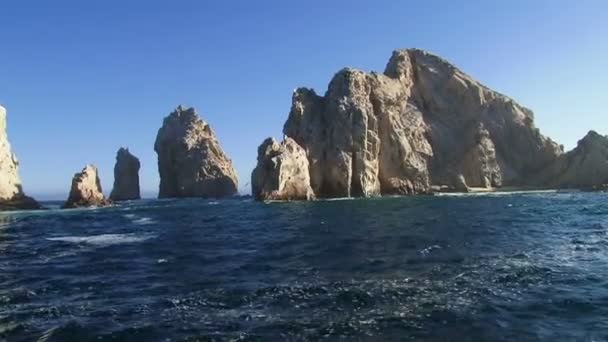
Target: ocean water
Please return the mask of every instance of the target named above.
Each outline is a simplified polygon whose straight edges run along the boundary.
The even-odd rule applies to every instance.
[[[238,340],[248,341],[333,340],[381,341],[406,340],[465,341],[608,340],[608,195],[597,193],[520,193],[467,196],[444,196],[263,204],[246,199],[219,200],[145,200],[108,208],[0,214],[0,341],[187,341]]]

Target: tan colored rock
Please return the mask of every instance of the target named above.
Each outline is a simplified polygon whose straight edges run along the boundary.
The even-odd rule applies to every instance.
[[[94,165],[88,165],[80,172],[75,174],[73,178],[70,192],[67,200],[63,207],[66,208],[88,207],[97,206],[105,206],[111,204],[111,201],[106,199],[102,191],[101,185],[97,169]]]
[[[252,174],[252,194],[256,200],[311,200],[315,198],[313,191],[310,185],[309,166],[305,151],[291,138],[287,138],[280,144],[272,138],[268,138],[262,143],[258,149],[258,163]]]
[[[113,201],[117,201],[136,200],[141,198],[140,193],[139,177],[140,163],[139,159],[130,153],[128,149],[120,148],[117,153],[114,171],[114,186],[109,198]]]
[[[165,119],[156,139],[155,150],[158,155],[158,165],[160,176],[159,198],[186,197],[220,198],[236,195],[238,187],[238,179],[231,160],[226,156],[219,143],[215,134],[209,125],[198,116],[194,108],[184,108],[180,106]]]
[[[594,131],[590,131],[584,138],[579,141],[576,148],[562,156],[552,165],[546,170],[542,177],[547,180],[547,185],[558,188],[575,188],[588,190],[599,189],[603,189],[608,182],[608,136],[603,136]]]
[[[8,210],[31,209],[41,209],[40,205],[33,199],[24,194],[18,172],[19,163],[15,155],[12,151],[7,134],[7,126],[6,111],[4,107],[0,106],[0,211]]]
[[[430,192],[433,184],[455,187],[460,174],[471,187],[486,187],[527,185],[532,175],[536,174],[556,160],[563,152],[557,144],[541,135],[534,125],[532,112],[505,96],[487,88],[441,58],[421,50],[409,49],[394,52],[383,74],[367,73],[352,69],[344,69],[336,74],[330,83],[325,96],[319,96],[313,90],[301,88],[294,93],[291,111],[284,127],[284,134],[292,138],[305,150],[309,160],[311,185],[316,195],[322,197],[376,196],[382,194],[410,194]]]

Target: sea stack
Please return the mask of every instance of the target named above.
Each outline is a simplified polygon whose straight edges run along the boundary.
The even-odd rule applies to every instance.
[[[252,174],[252,195],[258,200],[311,200],[315,198],[314,193],[310,185],[309,165],[304,149],[297,144],[292,138],[286,138],[281,144],[271,138],[267,138],[258,149],[258,163]]]
[[[608,137],[600,134],[594,131],[590,131],[583,139],[579,140],[577,147],[560,157],[547,171],[542,177],[549,180],[547,183],[551,187],[566,188],[575,188],[585,190],[608,190]]]
[[[25,195],[22,188],[18,170],[19,164],[17,159],[11,148],[7,134],[7,124],[6,111],[4,107],[0,106],[0,211],[11,210],[40,209],[42,207],[35,200]]]
[[[313,89],[299,88],[293,94],[291,111],[282,131],[285,136],[294,140],[305,152],[309,166],[310,184],[315,196],[321,198],[419,194],[429,193],[438,188],[456,191],[467,191],[481,188],[488,189],[503,187],[544,186],[553,181],[544,175],[557,168],[556,163],[573,167],[566,174],[580,174],[579,164],[560,160],[571,160],[582,151],[565,155],[562,147],[540,133],[534,124],[534,113],[508,97],[486,87],[440,57],[419,49],[395,50],[383,73],[369,73],[350,68],[339,71],[330,82],[325,95],[317,95]],[[605,181],[597,172],[604,166],[595,162],[586,166],[594,185]],[[601,159],[602,139],[590,137],[594,158]],[[276,173],[265,173],[270,178],[267,182],[276,184]],[[266,150],[259,149],[258,160],[265,160]],[[559,180],[557,184],[567,184],[573,181]],[[258,184],[265,184],[266,180],[257,180]]]
[[[159,129],[155,144],[155,150],[158,155],[158,164],[160,179],[159,198],[177,198],[186,197],[219,198],[232,196],[237,193],[238,183],[236,172],[231,161],[223,151],[214,132],[208,124],[200,118],[194,108],[185,108],[180,106],[164,119],[163,126]]]
[[[117,153],[116,162],[114,169],[114,185],[109,198],[113,201],[118,201],[135,200],[140,199],[140,190],[139,177],[140,163],[139,159],[130,153],[128,149],[124,148],[120,148]]]
[[[68,199],[63,207],[68,208],[88,207],[97,206],[105,206],[111,204],[111,201],[107,200],[103,194],[97,168],[93,165],[88,165],[80,172],[75,174],[73,178],[70,193]]]

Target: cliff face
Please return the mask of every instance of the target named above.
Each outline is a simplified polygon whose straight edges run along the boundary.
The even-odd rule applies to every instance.
[[[40,205],[34,200],[24,194],[18,172],[19,163],[16,157],[11,150],[11,146],[8,140],[7,131],[6,110],[0,105],[0,211],[5,210],[34,209],[39,209]]]
[[[139,159],[130,153],[128,149],[120,148],[117,153],[114,171],[114,186],[109,198],[113,201],[120,201],[140,199],[140,192],[139,177],[140,163]]]
[[[256,200],[311,200],[315,198],[314,193],[310,185],[309,166],[305,151],[291,138],[287,138],[281,144],[271,138],[267,138],[258,149],[258,163],[252,174],[252,194]]]
[[[180,106],[165,119],[156,139],[155,150],[158,155],[158,165],[160,176],[159,198],[182,197],[223,197],[232,196],[237,193],[238,183],[236,172],[231,161],[223,151],[214,132],[209,125],[198,116],[194,108],[186,109]]]
[[[284,126],[284,134],[294,139],[307,152],[312,187],[316,195],[322,197],[375,196],[383,194],[409,194],[429,192],[432,185],[462,186],[462,176],[469,187],[486,187],[528,185],[529,179],[552,163],[563,153],[559,146],[539,133],[533,122],[533,113],[507,97],[488,89],[441,58],[420,50],[412,49],[394,52],[383,74],[367,73],[352,69],[343,69],[334,76],[325,95],[320,96],[310,89],[300,88],[295,91],[288,120]]]
[[[95,206],[105,206],[111,204],[111,201],[107,200],[103,194],[97,168],[93,165],[88,165],[80,172],[75,174],[72,180],[69,196],[63,207],[66,208],[88,207]]]
[[[584,138],[579,141],[576,148],[563,155],[559,159],[544,171],[541,178],[546,180],[546,185],[553,187],[564,188],[595,189],[599,189],[608,185],[608,137],[601,135],[594,131],[590,131]]]

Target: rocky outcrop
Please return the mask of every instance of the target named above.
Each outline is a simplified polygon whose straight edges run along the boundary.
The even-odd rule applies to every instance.
[[[311,200],[315,197],[312,189],[310,185],[309,165],[305,150],[297,144],[292,138],[286,138],[281,144],[272,138],[268,138],[262,143],[258,149],[258,160],[257,165],[252,174],[252,194],[256,200]]]
[[[584,138],[579,141],[576,148],[560,157],[542,174],[542,179],[546,179],[546,186],[557,188],[575,188],[588,190],[601,189],[605,189],[608,182],[608,137],[601,135],[594,131],[590,131]]]
[[[111,204],[111,201],[107,200],[103,194],[97,168],[93,165],[88,165],[80,172],[75,174],[73,178],[70,192],[67,200],[63,207],[66,208],[88,207],[97,206],[105,206]]]
[[[180,106],[165,119],[158,133],[155,144],[155,150],[158,155],[158,165],[160,176],[159,198],[184,197],[212,197],[216,198],[231,196],[237,194],[238,182],[236,172],[231,161],[223,151],[214,132],[209,125],[198,116],[194,108],[184,108]]]
[[[0,106],[0,211],[9,210],[34,209],[39,209],[42,207],[33,199],[25,195],[22,188],[18,170],[19,164],[17,159],[12,151],[11,146],[8,140],[7,131],[6,111],[4,107]]]
[[[324,96],[317,95],[312,89],[298,88],[293,95],[291,111],[282,131],[305,150],[308,158],[311,187],[318,197],[365,197],[386,194],[413,194],[430,192],[433,185],[445,186],[449,188],[514,186],[527,185],[533,177],[558,159],[564,153],[556,143],[540,134],[534,123],[533,113],[507,97],[489,89],[441,58],[421,50],[409,49],[394,52],[383,74],[364,72],[348,68],[336,73]]]
[[[140,199],[140,192],[139,177],[140,163],[139,159],[130,153],[128,149],[120,148],[117,153],[116,162],[114,169],[114,186],[109,198],[113,201],[123,201]]]

